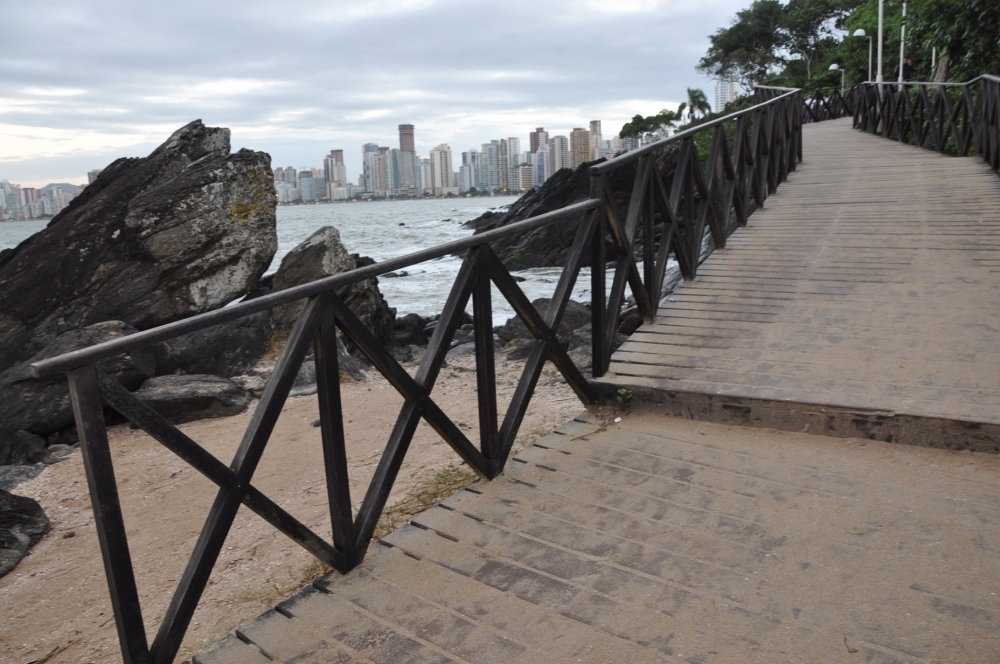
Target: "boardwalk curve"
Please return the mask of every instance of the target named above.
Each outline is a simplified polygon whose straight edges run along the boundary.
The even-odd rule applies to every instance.
[[[836,120],[803,127],[804,161],[776,196],[752,217],[749,228],[732,236],[725,251],[717,251],[700,266],[697,280],[683,285],[660,308],[656,323],[644,326],[616,352],[608,374],[597,381],[614,387],[649,388],[642,396],[666,404],[665,412],[743,423],[936,445],[1000,452],[1000,179],[979,159],[951,157],[851,130],[849,120]]]

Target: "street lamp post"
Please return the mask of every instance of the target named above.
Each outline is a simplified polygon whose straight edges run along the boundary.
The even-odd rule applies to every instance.
[[[883,83],[883,38],[884,16],[884,9],[883,0],[879,0],[878,11],[878,46],[877,51],[878,59],[876,83]],[[881,95],[881,86],[879,86],[879,91]]]
[[[870,82],[872,79],[872,42],[873,38],[867,35],[866,31],[863,29],[858,29],[852,34],[855,37],[867,38],[869,43],[868,74],[866,80]]]
[[[902,7],[902,14],[903,22],[901,26],[900,51],[899,70],[898,80],[899,86],[899,90],[903,91],[904,73],[904,58],[905,37],[906,25],[905,21],[906,13],[906,2],[904,0]]]
[[[829,66],[829,71],[840,71],[842,79],[841,84],[841,95],[843,95],[845,86],[845,70],[841,69],[838,64],[834,63]]]

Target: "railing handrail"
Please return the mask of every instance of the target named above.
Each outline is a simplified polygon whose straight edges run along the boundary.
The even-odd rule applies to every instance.
[[[665,138],[612,158],[604,162],[590,167],[590,174],[597,175],[613,169],[630,162],[654,150],[662,148],[671,143],[678,142],[703,131],[736,119],[744,115],[758,111],[763,108],[802,91],[797,88],[771,87],[767,86],[755,86],[756,89],[784,90],[786,93],[756,104],[750,107],[710,121],[698,124]]]
[[[851,96],[855,99],[854,126],[866,132],[933,150],[943,154],[953,153],[964,157],[974,150],[993,170],[1000,171],[1000,132],[998,128],[997,111],[1000,106],[1000,75],[981,74],[967,82],[888,81],[863,83],[853,87]]]
[[[236,319],[346,286],[420,263],[449,255],[488,243],[502,237],[524,232],[571,217],[599,206],[600,202],[593,198],[560,209],[495,229],[373,264],[262,296],[224,308],[200,314],[154,328],[32,363],[29,367],[32,376],[39,378],[65,372],[105,360],[123,353]]]
[[[904,81],[902,85],[907,86],[926,85],[930,86],[953,87],[959,87],[968,86],[983,80],[989,80],[1000,83],[1000,76],[986,74],[982,74],[974,78],[964,82],[917,81]],[[855,85],[882,85],[897,86],[901,83],[897,80],[885,80],[881,82],[871,81],[865,81]]]

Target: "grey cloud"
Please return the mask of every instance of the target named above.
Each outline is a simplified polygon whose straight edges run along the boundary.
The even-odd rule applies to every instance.
[[[670,2],[633,12],[600,12],[587,3],[522,1],[499,3],[440,2],[412,10],[386,8],[368,16],[348,17],[349,12],[374,5],[355,2],[204,2],[138,3],[115,0],[84,3],[59,1],[46,3],[8,2],[5,18],[20,29],[5,33],[0,55],[8,102],[0,113],[0,123],[107,133],[141,133],[148,125],[179,126],[195,118],[234,128],[234,145],[269,151],[280,165],[318,165],[327,149],[345,148],[351,174],[359,168],[360,145],[368,140],[395,146],[397,123],[415,123],[419,151],[450,140],[456,152],[500,136],[527,135],[528,125],[551,125],[573,108],[587,116],[612,102],[629,99],[682,100],[686,87],[710,85],[693,68],[707,46],[707,35],[728,22],[744,0]],[[31,180],[28,173],[64,176],[70,162],[82,165],[89,155],[68,154],[61,169],[59,155],[18,159],[0,155],[0,178]],[[476,116],[519,112],[533,108],[538,118],[515,126],[475,125]],[[142,154],[154,137],[145,136],[129,149],[93,150],[90,167],[102,166],[116,156]],[[23,92],[31,87],[83,89],[84,95],[43,98]],[[466,117],[468,128],[447,129],[452,112]],[[421,126],[445,128],[439,136],[421,130]],[[389,113],[368,118],[364,113],[381,109]]]

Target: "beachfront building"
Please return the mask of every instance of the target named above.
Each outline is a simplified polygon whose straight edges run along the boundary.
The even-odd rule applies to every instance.
[[[499,162],[500,144],[499,140],[494,140],[487,143],[482,144],[479,160],[480,174],[479,186],[485,188],[486,191],[493,191],[499,188],[498,166]]]
[[[517,168],[518,180],[518,190],[523,191],[531,188],[537,184],[541,184],[536,181],[536,166],[525,163]]]
[[[539,127],[534,131],[529,133],[529,150],[532,154],[536,153],[540,144],[548,142],[548,132],[543,127]]]
[[[446,144],[442,144],[435,147],[430,153],[430,174],[431,186],[429,187],[431,195],[441,195],[445,193],[445,188],[450,190],[456,187],[453,178],[451,148]]]
[[[346,186],[348,182],[346,167],[344,163],[343,150],[331,150],[328,156],[323,159],[323,172],[324,180],[327,185],[333,185],[333,188]],[[331,195],[326,196],[332,199]]]
[[[714,112],[720,112],[724,109],[726,104],[731,102],[737,99],[739,95],[739,84],[734,81],[720,80],[716,82]]]
[[[590,142],[590,149],[591,155],[589,160],[593,160],[598,159],[597,153],[601,146],[602,139],[601,128],[601,120],[593,120],[589,122]]]
[[[571,132],[569,139],[570,161],[570,168],[575,169],[581,164],[586,162],[591,161],[590,136],[589,130],[584,128],[574,128]]]
[[[555,172],[561,169],[570,167],[569,144],[568,138],[563,135],[558,135],[551,137],[548,141],[548,151],[551,164],[550,169],[550,174]]]

